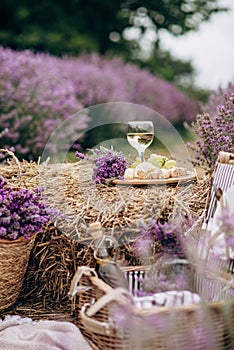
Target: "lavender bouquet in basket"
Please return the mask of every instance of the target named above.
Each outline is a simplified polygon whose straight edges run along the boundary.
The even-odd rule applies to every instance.
[[[0,175],[0,239],[15,240],[22,236],[28,239],[31,235],[42,231],[45,226],[49,221],[54,212],[45,205],[42,201],[40,189],[31,190],[29,189],[16,189],[8,186],[6,180]]]

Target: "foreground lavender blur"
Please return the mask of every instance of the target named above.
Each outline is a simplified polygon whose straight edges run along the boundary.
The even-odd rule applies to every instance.
[[[233,329],[231,325],[233,314],[232,305],[224,302],[222,306],[223,313],[218,314],[221,311],[210,308],[206,301],[213,301],[217,303],[233,298],[233,275],[227,274],[226,269],[220,268],[218,255],[212,259],[204,260],[198,250],[199,231],[197,236],[190,236],[183,240],[188,264],[184,264],[185,260],[181,260],[168,255],[159,259],[150,269],[146,275],[139,279],[142,289],[135,291],[138,297],[148,297],[157,293],[171,290],[178,291],[185,291],[194,288],[201,298],[199,305],[190,308],[164,307],[154,304],[149,311],[145,309],[136,312],[132,304],[128,302],[123,305],[117,303],[110,307],[110,314],[117,326],[126,330],[128,335],[129,348],[137,350],[158,348],[168,350],[175,349],[182,350],[198,350],[231,349],[233,344]],[[152,229],[143,231],[142,240],[138,242],[137,252],[143,250],[142,254],[152,254],[149,244],[153,237],[162,241],[167,237],[170,243],[174,227],[164,227],[152,222]],[[219,218],[225,233],[228,234],[227,246],[233,247],[234,233],[233,229],[234,219],[225,210]],[[169,235],[164,236],[169,231]]]
[[[40,155],[48,138],[57,126],[72,114],[79,111],[84,107],[89,107],[97,104],[109,102],[131,102],[150,107],[164,116],[172,123],[177,123],[184,120],[189,121],[194,119],[198,111],[197,103],[186,96],[170,83],[156,77],[146,71],[129,64],[124,64],[121,59],[107,59],[94,54],[75,58],[58,58],[44,54],[33,54],[30,50],[18,52],[0,47],[0,132],[7,130],[1,136],[1,143],[6,147],[14,147],[15,153],[26,158],[34,158]],[[88,126],[88,116],[80,115],[76,127],[83,132]]]

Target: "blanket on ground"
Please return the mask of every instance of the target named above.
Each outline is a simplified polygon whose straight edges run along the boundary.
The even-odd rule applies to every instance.
[[[70,322],[46,320],[40,321],[34,321],[30,318],[22,318],[18,316],[11,316],[7,315],[4,320],[0,320],[0,350],[91,350],[87,342],[86,342],[78,328]]]

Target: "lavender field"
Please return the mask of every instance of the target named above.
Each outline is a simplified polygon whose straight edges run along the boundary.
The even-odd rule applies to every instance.
[[[150,74],[147,70],[142,70],[133,65],[124,63],[120,58],[107,59],[96,54],[85,55],[75,58],[59,58],[46,54],[35,54],[29,50],[19,52],[9,49],[0,48],[0,123],[1,143],[6,147],[11,147],[19,157],[29,159],[36,159],[41,153],[49,136],[60,123],[73,114],[87,107],[109,102],[129,102],[149,107],[158,112],[166,118],[173,124],[181,123],[185,121],[190,122],[194,120],[199,110],[198,103],[185,95],[170,83]],[[77,127],[81,132],[89,126],[89,119],[85,114],[79,120]]]

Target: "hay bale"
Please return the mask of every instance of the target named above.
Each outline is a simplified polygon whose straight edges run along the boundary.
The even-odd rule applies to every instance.
[[[43,165],[24,161],[20,163],[21,174],[18,167],[12,160],[0,165],[0,172],[12,187],[29,188],[33,189],[45,185],[44,198],[50,206],[60,210],[65,216],[53,224],[49,225],[43,234],[39,234],[32,251],[22,291],[19,300],[11,311],[36,318],[51,318],[59,315],[71,317],[70,311],[71,305],[67,295],[72,277],[78,266],[85,265],[94,266],[93,250],[91,244],[91,238],[87,229],[89,224],[97,220],[101,222],[107,233],[115,236],[119,242],[120,248],[120,258],[125,265],[135,265],[139,263],[131,248],[138,233],[137,224],[138,220],[143,220],[150,217],[158,218],[162,222],[166,222],[171,215],[185,217],[189,216],[194,219],[200,216],[204,209],[209,188],[209,179],[201,179],[194,183],[187,183],[177,186],[128,187],[110,186],[93,186],[91,179],[78,163]]]
[[[20,163],[21,171],[21,175],[19,176],[18,166],[12,161],[0,166],[0,172],[7,179],[9,184],[14,187],[29,188],[33,189],[40,186],[44,187],[44,198],[50,206],[58,210],[63,214],[63,218],[55,223],[56,227],[68,237],[80,241],[88,238],[88,233],[87,228],[90,223],[99,220],[102,224],[104,228],[111,229],[136,228],[138,220],[143,220],[150,217],[157,218],[162,221],[167,221],[170,213],[179,213],[185,216],[190,216],[195,219],[200,216],[205,206],[207,194],[209,190],[209,179],[201,179],[196,182],[190,182],[179,185],[131,187],[133,186],[107,186],[101,185],[97,187],[93,184],[90,175],[90,168],[87,172],[79,163],[69,163],[46,165],[39,165],[35,163],[24,161]]]

